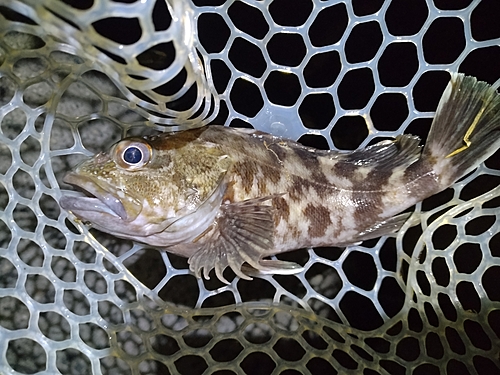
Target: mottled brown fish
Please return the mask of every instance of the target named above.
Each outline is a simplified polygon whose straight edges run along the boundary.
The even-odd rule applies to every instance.
[[[90,193],[93,197],[63,196],[59,204],[97,229],[119,237],[133,240],[189,258],[191,271],[206,278],[212,269],[220,280],[227,282],[222,273],[228,266],[241,278],[249,279],[248,270],[254,269],[251,273],[294,273],[302,269],[294,263],[265,259],[272,255],[305,247],[337,246],[353,243],[391,233],[399,229],[408,215],[396,215],[418,202],[446,188],[496,151],[499,146],[499,95],[492,87],[471,77],[452,73],[452,78],[442,97],[425,147],[421,151],[417,136],[400,135],[393,141],[385,141],[364,149],[345,153],[312,149],[291,141],[257,131],[215,126],[153,136],[127,138],[117,143],[106,153],[100,153],[77,167],[65,177],[65,181]]]

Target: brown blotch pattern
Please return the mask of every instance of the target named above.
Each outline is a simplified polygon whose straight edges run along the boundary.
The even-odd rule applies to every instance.
[[[257,167],[255,162],[249,161],[242,161],[244,162],[239,162],[234,165],[234,170],[235,174],[241,178],[241,183],[244,190],[247,195],[251,191],[257,171]]]
[[[275,210],[275,226],[277,226],[282,218],[287,223],[290,215],[290,208],[286,200],[282,197],[274,197],[272,200],[272,204]]]
[[[304,187],[305,180],[299,177],[294,175],[295,176],[291,176],[291,182],[290,187],[288,193],[290,198],[294,201],[299,201],[303,199],[304,197],[303,191]]]
[[[392,175],[398,170],[396,169],[378,169],[372,168],[372,169],[365,178],[362,183],[364,190],[377,191],[383,189],[387,184]]]
[[[351,162],[339,161],[334,165],[332,173],[340,177],[351,179],[351,178],[354,174],[356,169],[358,168],[355,164]]]
[[[259,193],[259,194],[263,195],[267,195],[268,193],[267,186],[267,178],[263,177],[259,178],[257,178],[257,185]]]
[[[310,203],[309,203],[303,211],[305,217],[309,220],[308,235],[313,238],[317,238],[322,237],[325,235],[327,229],[332,223],[330,216],[330,211],[326,207],[322,206],[316,206]]]
[[[293,150],[297,156],[306,167],[311,173],[311,181],[318,185],[322,185],[327,186],[331,185],[326,176],[323,172],[317,154],[307,150],[303,148],[297,148]]]
[[[320,199],[325,199],[329,196],[335,194],[335,189],[330,187],[332,185],[324,185],[315,181],[311,181],[294,175],[295,176],[291,176],[291,183],[289,191],[289,195],[292,200],[296,201],[300,201],[307,198],[310,194],[310,190],[313,189],[316,193]]]
[[[356,191],[352,195],[352,200],[354,203],[354,209],[353,216],[357,227],[361,230],[366,229],[367,225],[372,225],[380,221],[379,214],[383,213],[384,209],[382,204],[383,192],[368,192],[370,193]]]
[[[326,191],[329,189],[325,188],[331,185],[326,176],[321,170],[319,166],[319,164],[317,168],[318,169],[313,170],[313,174],[312,177],[314,182],[318,184],[318,190],[320,190]],[[321,186],[325,187],[324,189],[321,189]]]
[[[325,180],[325,182],[314,180],[309,183],[309,187],[314,189],[317,194],[321,199],[325,199],[329,196],[332,196],[333,194],[337,194],[337,190],[334,188],[332,188],[332,185],[327,183]],[[326,177],[324,177],[325,179],[326,181]]]
[[[421,159],[418,161],[414,163],[407,168],[404,173],[404,178],[409,181],[415,180],[416,179],[427,174],[428,173],[433,170],[433,166],[432,161],[429,161],[429,157],[425,159]]]
[[[373,168],[362,182],[358,182],[354,184],[353,189],[352,199],[355,203],[354,216],[355,221],[360,228],[365,228],[367,224],[366,223],[374,224],[380,220],[379,216],[386,210],[382,202],[385,195],[391,193],[388,191],[383,191],[384,187],[389,188],[388,184],[391,177],[395,171],[390,169],[386,170],[381,170]]]
[[[268,164],[263,164],[260,166],[263,176],[267,179],[272,183],[275,184],[277,183],[281,180],[282,172],[279,168],[272,166]]]

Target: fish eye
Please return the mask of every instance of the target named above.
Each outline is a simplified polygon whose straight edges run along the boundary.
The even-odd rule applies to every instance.
[[[152,150],[150,145],[141,139],[135,140],[124,140],[117,144],[115,151],[115,160],[119,166],[125,169],[135,169],[140,168],[147,164],[150,160],[152,155]]]
[[[138,147],[134,146],[129,146],[131,147],[126,148],[122,156],[124,161],[129,164],[136,164],[140,163],[143,157],[143,155],[141,151]]]

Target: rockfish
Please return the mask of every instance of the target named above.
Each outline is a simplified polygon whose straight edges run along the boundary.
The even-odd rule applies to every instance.
[[[60,206],[97,229],[119,237],[136,241],[188,258],[190,269],[198,277],[208,278],[212,268],[220,281],[227,282],[222,273],[229,266],[240,278],[251,279],[249,275],[264,273],[290,274],[300,271],[300,266],[294,263],[265,258],[273,255],[305,247],[342,246],[392,233],[401,227],[409,215],[399,213],[428,197],[445,189],[495,152],[500,144],[500,99],[496,91],[486,83],[458,74],[453,74],[441,98],[425,147],[420,149],[418,136],[404,135],[352,152],[317,150],[292,141],[254,130],[209,126],[179,132],[150,136],[126,138],[113,145],[108,152],[98,154],[79,165],[65,177],[64,181],[89,193],[92,197],[62,196]]]

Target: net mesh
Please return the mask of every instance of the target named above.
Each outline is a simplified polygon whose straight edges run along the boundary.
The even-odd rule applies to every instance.
[[[216,280],[199,280],[189,273],[186,260],[97,232],[76,221],[57,205],[62,190],[71,195],[61,178],[75,163],[105,148],[125,135],[151,133],[216,123],[231,126],[250,126],[320,148],[355,149],[404,132],[426,137],[436,105],[452,71],[461,71],[493,84],[498,78],[500,57],[498,19],[500,8],[490,1],[430,1],[235,1],[211,0],[103,1],[0,0],[0,372],[12,374],[213,374],[309,374],[500,374],[500,223],[500,168],[498,152],[465,178],[443,192],[416,205],[412,216],[399,233],[345,248],[304,249],[278,256],[304,265],[304,272],[293,276],[268,276],[248,281],[234,278],[228,286]]]

